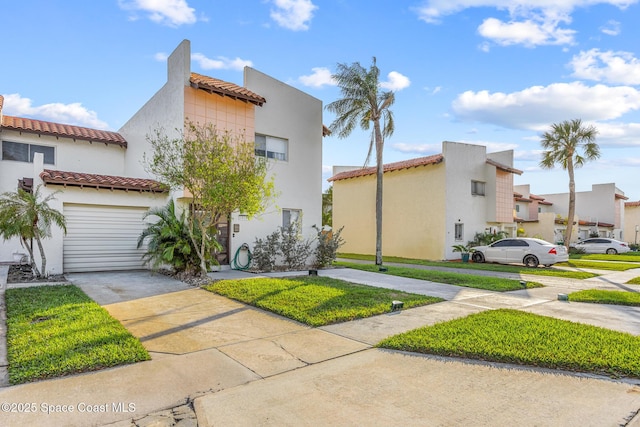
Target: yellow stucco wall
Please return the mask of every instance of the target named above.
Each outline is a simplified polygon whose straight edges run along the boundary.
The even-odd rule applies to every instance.
[[[640,232],[636,233],[636,226],[640,227],[640,206],[625,206],[624,215],[624,221],[623,240],[629,243],[640,243]]]
[[[244,136],[247,141],[253,141],[255,137],[255,107],[252,103],[238,101],[228,97],[223,97],[190,87],[185,87],[185,104],[184,109],[185,119],[200,125],[204,125],[213,124],[220,130],[228,131],[238,136]]]
[[[384,177],[383,220],[383,255],[435,260],[442,259],[444,255],[445,205],[445,180],[444,165],[440,164],[400,170],[386,173]],[[346,242],[340,251],[350,253],[375,254],[375,203],[376,183],[375,174],[363,177],[342,180],[334,182],[333,195],[333,223],[335,229],[345,226],[342,235]]]

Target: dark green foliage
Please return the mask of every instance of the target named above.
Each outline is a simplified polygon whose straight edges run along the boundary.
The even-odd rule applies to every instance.
[[[146,241],[148,246],[144,259],[148,260],[154,270],[163,266],[170,266],[175,272],[184,272],[197,273],[200,268],[200,260],[189,232],[189,225],[184,211],[177,217],[174,201],[170,200],[165,207],[149,209],[144,218],[153,217],[157,218],[156,222],[149,224],[138,238],[138,249]],[[214,249],[218,246],[212,235],[208,235],[205,244],[206,264],[208,268],[216,262]],[[202,237],[199,228],[193,227],[193,235],[197,245],[201,243]]]
[[[315,265],[318,267],[325,267],[330,265],[337,259],[337,250],[346,242],[340,236],[344,227],[342,227],[337,231],[326,232],[316,227],[317,232],[317,240],[318,240],[315,252],[315,259],[316,257]]]

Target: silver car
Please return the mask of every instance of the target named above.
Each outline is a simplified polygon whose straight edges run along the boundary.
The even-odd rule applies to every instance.
[[[473,248],[472,260],[477,263],[486,262],[492,262],[504,264],[517,263],[521,263],[528,267],[536,267],[541,264],[547,267],[560,262],[565,262],[569,260],[568,252],[565,246],[552,244],[552,243],[536,238],[506,238],[497,241],[487,246],[480,246]]]
[[[610,238],[590,238],[578,242],[573,246],[577,249],[589,254],[615,254],[628,252],[631,250],[626,243]]]

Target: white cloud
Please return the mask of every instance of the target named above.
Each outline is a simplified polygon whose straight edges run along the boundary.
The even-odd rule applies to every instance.
[[[154,55],[154,59],[159,62],[166,62],[169,56],[167,53],[163,52],[159,52],[155,54]]]
[[[243,70],[245,66],[253,66],[252,61],[239,58],[232,59],[220,56],[215,59],[211,59],[200,53],[195,53],[190,57],[198,63],[201,68],[206,70],[215,69],[227,69],[241,71]]]
[[[270,16],[279,26],[295,31],[308,30],[309,26],[309,22],[312,18],[314,12],[318,7],[311,2],[311,0],[272,0],[275,8],[271,10]]]
[[[146,12],[150,20],[154,22],[172,27],[176,27],[186,24],[194,24],[197,20],[194,8],[190,8],[186,0],[118,0],[119,6],[124,10],[130,11],[133,15],[130,18],[134,20],[137,19],[136,12],[139,11]]]
[[[388,81],[380,83],[380,87],[393,91],[398,91],[406,88],[410,86],[410,82],[409,78],[395,71],[393,71],[388,74]]]
[[[567,119],[580,118],[584,121],[598,121],[615,119],[628,112],[640,109],[640,92],[634,88],[626,86],[609,87],[603,85],[587,86],[579,82],[552,84],[548,86],[534,86],[518,92],[509,93],[482,91],[468,91],[458,95],[451,106],[458,120],[489,123],[514,129],[545,130],[552,123]]]
[[[395,150],[404,153],[414,154],[423,156],[435,154],[442,152],[442,144],[427,144],[429,143],[419,144],[395,143],[390,146]],[[488,153],[510,150],[515,150],[518,146],[517,144],[509,143],[502,143],[478,141],[456,140],[458,142],[468,144],[485,146]]]
[[[519,44],[529,47],[533,47],[539,45],[549,45],[572,44],[575,31],[571,30],[558,28],[558,22],[537,22],[532,19],[525,20],[520,22],[514,21],[505,23],[495,18],[487,18],[478,28],[479,33],[484,37],[493,41],[498,44],[503,46]]]
[[[404,153],[408,153],[422,155],[427,155],[440,153],[442,149],[442,144],[418,144],[396,143],[392,144],[392,148],[397,151]]]
[[[601,27],[602,34],[603,33],[607,35],[614,36],[615,36],[619,35],[621,31],[621,26],[620,22],[613,20],[609,20],[606,24],[605,26]]]
[[[573,44],[575,31],[567,28],[560,28],[560,23],[571,24],[571,13],[576,9],[601,4],[609,5],[623,9],[638,2],[638,0],[425,0],[423,5],[414,9],[420,19],[431,24],[440,23],[445,16],[454,14],[470,8],[492,8],[508,14],[509,20],[503,21],[494,17],[489,17],[479,26],[478,30],[481,35],[501,45],[523,44],[530,47],[538,45],[559,44]],[[607,26],[607,31],[616,31],[616,26],[611,21]],[[482,49],[487,50],[486,44]]]
[[[615,84],[640,85],[640,61],[632,53],[626,52],[600,51],[599,49],[592,49],[588,51],[582,51],[573,57],[569,65],[573,70],[573,76],[583,79],[598,81],[602,81]]]
[[[69,104],[55,103],[46,104],[39,106],[33,106],[31,99],[22,97],[21,94],[12,94],[4,95],[3,113],[7,115],[12,115],[22,117],[31,117],[37,119],[59,123],[88,127],[98,129],[108,129],[107,123],[98,119],[96,112],[87,109],[80,103],[73,103]]]
[[[316,67],[312,69],[313,73],[309,75],[304,75],[299,78],[299,80],[303,85],[311,87],[320,88],[327,85],[330,86],[335,86],[336,84],[332,77],[332,73],[328,68],[322,67]]]

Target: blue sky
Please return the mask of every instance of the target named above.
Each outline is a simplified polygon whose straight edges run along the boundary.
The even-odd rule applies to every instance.
[[[341,96],[330,77],[339,63],[359,62],[367,68],[375,55],[385,88],[396,91],[394,111],[396,131],[385,143],[385,163],[439,153],[444,140],[486,145],[489,152],[511,149],[515,150],[515,167],[524,171],[515,184],[530,184],[534,194],[566,192],[569,184],[565,170],[540,170],[540,136],[553,123],[578,118],[597,127],[602,157],[576,172],[577,191],[589,190],[592,184],[614,182],[632,200],[640,200],[640,0],[458,0],[358,1],[342,0],[1,0],[4,40],[0,84],[7,114],[117,131],[166,81],[166,56],[184,39],[191,39],[193,71],[242,85],[242,67],[246,64],[302,90],[328,104]],[[363,165],[371,135],[358,130],[349,139],[324,138],[324,179],[329,178],[332,165]],[[324,123],[328,126],[334,118],[325,110]]]

